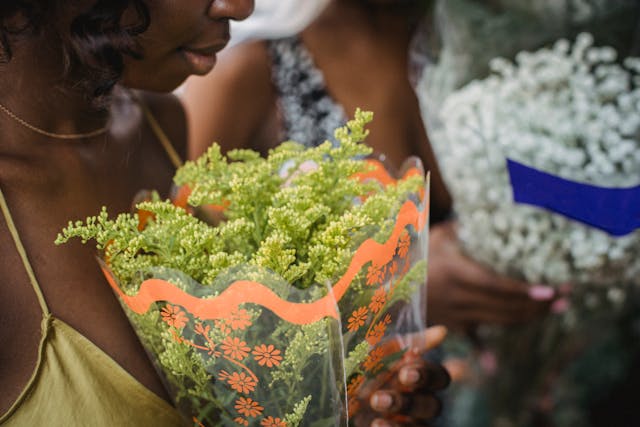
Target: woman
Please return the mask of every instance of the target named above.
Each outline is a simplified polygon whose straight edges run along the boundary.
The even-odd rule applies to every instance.
[[[227,44],[229,20],[246,18],[252,10],[253,0],[76,0],[4,0],[0,6],[0,111],[0,208],[0,326],[0,425],[71,426],[177,426],[184,422],[168,402],[168,396],[119,305],[102,276],[91,249],[76,243],[55,248],[54,237],[69,219],[95,214],[104,204],[116,212],[128,211],[134,195],[142,188],[168,189],[180,156],[185,150],[185,119],[179,103],[171,96],[133,92],[122,87],[159,92],[171,91],[190,74],[206,74],[214,65],[217,52]],[[399,394],[380,393],[383,404]],[[416,365],[408,373],[420,375]]]
[[[218,141],[224,149],[244,147],[264,151],[289,138],[312,146],[332,137],[331,131],[359,107],[376,113],[367,142],[379,153],[384,153],[390,164],[397,167],[410,155],[419,156],[431,174],[431,220],[437,225],[431,228],[428,315],[430,321],[460,331],[472,331],[480,323],[507,324],[526,321],[546,310],[553,295],[548,287],[534,287],[530,293],[526,284],[499,276],[473,262],[463,255],[456,241],[453,221],[444,221],[450,210],[451,200],[441,178],[421,119],[418,102],[409,79],[413,69],[409,54],[412,41],[430,2],[414,0],[335,0],[300,34],[284,39],[257,41],[237,46],[222,55],[216,70],[205,78],[194,78],[187,83],[184,95],[190,126],[190,156],[195,157],[204,151],[212,141]]]

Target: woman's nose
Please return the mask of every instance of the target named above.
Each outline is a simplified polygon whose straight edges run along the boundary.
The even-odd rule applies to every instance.
[[[209,9],[209,16],[214,19],[219,19],[223,18],[225,19],[242,20],[247,18],[254,10],[254,0],[213,0]]]

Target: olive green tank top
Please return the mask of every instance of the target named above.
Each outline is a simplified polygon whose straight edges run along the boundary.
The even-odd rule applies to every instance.
[[[0,426],[5,427],[77,427],[169,427],[184,426],[185,422],[173,407],[139,382],[97,346],[73,328],[50,313],[13,221],[4,196],[0,188],[0,206],[36,295],[43,313],[41,326],[42,332],[37,363],[32,375],[19,397],[5,414],[0,414]],[[158,134],[157,123],[150,121],[151,127],[165,146],[166,137]],[[177,164],[175,152],[167,151],[173,162]],[[148,120],[148,111],[144,110]]]

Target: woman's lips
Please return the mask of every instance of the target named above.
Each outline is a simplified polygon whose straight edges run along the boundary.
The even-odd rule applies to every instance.
[[[200,75],[206,74],[212,70],[215,65],[217,59],[216,54],[228,43],[224,42],[208,47],[203,48],[191,47],[185,47],[181,48],[184,57],[191,67],[194,73]]]

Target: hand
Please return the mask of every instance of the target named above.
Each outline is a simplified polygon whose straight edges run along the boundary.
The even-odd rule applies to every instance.
[[[393,352],[405,347],[404,342],[410,342],[410,348],[402,359],[392,366],[389,371],[379,375],[376,379],[365,384],[359,391],[360,402],[368,403],[369,407],[360,409],[356,418],[356,425],[360,426],[383,427],[425,426],[427,422],[439,414],[441,403],[434,393],[447,387],[450,380],[447,372],[441,365],[423,360],[423,354],[441,344],[446,335],[446,328],[439,326],[429,328],[423,332],[404,336],[391,343],[388,351]]]
[[[547,312],[551,302],[555,297],[554,290],[545,286],[533,286],[523,282],[498,275],[467,257],[463,254],[457,240],[454,222],[448,222],[432,227],[430,231],[427,316],[432,322],[444,325],[455,331],[470,332],[479,324],[486,323],[504,325],[525,322]]]

